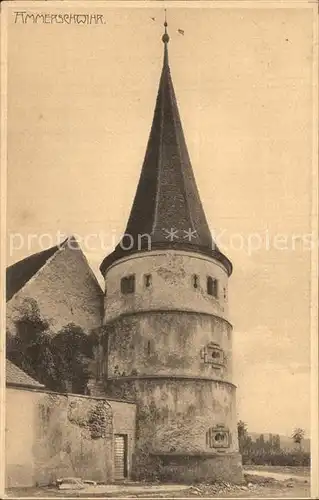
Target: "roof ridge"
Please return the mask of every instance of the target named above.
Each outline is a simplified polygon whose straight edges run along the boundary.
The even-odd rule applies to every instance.
[[[35,278],[41,270],[61,249],[61,243],[56,245],[30,255],[13,264],[6,269],[6,280],[7,290],[6,297],[7,301],[11,300],[15,295],[25,287],[25,285]],[[33,271],[33,272],[29,270],[26,274],[20,273],[25,269],[24,265],[31,262],[31,261],[36,262],[38,258],[40,260]],[[14,291],[8,293],[8,282],[9,280],[15,283],[19,283],[17,287],[13,287]],[[43,257],[47,255],[46,259],[42,261],[39,257]],[[14,270],[19,271],[14,273]],[[13,274],[10,276],[11,272]]]
[[[162,153],[163,147],[162,142],[164,117],[163,106],[161,106],[160,123],[160,143],[157,161],[157,173],[156,177],[157,181],[157,185],[155,201],[154,210],[154,218],[152,226],[152,233],[154,233],[156,225],[158,218],[158,209],[159,191],[158,187],[160,184],[160,170],[159,165],[162,158]],[[164,71],[169,71],[168,61],[165,57],[166,53],[164,54],[163,69],[162,67],[161,81],[164,77]],[[159,89],[158,94],[164,91],[160,81]]]
[[[22,280],[22,285],[18,287],[13,294],[9,294],[10,297],[7,296],[7,301],[11,300],[14,296],[22,290],[26,285],[34,280],[39,274],[60,252],[64,251],[67,247],[68,242],[75,241],[78,248],[82,256],[85,263],[86,263],[90,273],[102,294],[103,294],[103,291],[81,247],[78,241],[74,235],[70,235],[65,239],[61,242],[54,246],[40,252],[31,255],[19,261],[8,268],[7,269],[7,274],[13,269],[15,265],[27,264],[28,260],[34,258],[39,257],[47,252],[49,253],[49,255],[47,259],[38,267],[36,269],[34,273],[30,275],[27,272],[27,279]],[[12,277],[11,280],[15,282],[15,277]],[[71,246],[68,247],[72,250]],[[52,254],[50,254],[53,250]]]

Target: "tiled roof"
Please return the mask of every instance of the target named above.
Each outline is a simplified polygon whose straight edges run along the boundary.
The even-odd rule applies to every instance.
[[[197,252],[210,256],[223,263],[229,275],[232,271],[232,265],[228,258],[222,254],[213,240],[211,234],[200,198],[186,144],[170,71],[168,60],[167,44],[169,39],[166,33],[163,38],[164,46],[164,60],[152,125],[138,186],[123,240],[116,248],[114,252],[105,258],[100,268],[103,275],[108,267],[115,261],[132,253],[149,250],[160,249],[173,249]],[[140,237],[147,234],[149,238]]]
[[[6,362],[6,385],[19,386],[31,387],[40,388],[44,388],[45,386],[34,379],[13,363],[7,359]]]

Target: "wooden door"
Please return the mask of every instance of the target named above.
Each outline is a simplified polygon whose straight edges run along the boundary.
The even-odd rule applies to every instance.
[[[114,437],[114,480],[119,481],[124,480],[127,476],[127,435],[121,434],[115,434]]]

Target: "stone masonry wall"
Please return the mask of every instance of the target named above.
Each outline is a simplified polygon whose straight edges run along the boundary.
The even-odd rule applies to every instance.
[[[238,452],[238,443],[234,394],[235,386],[222,382],[216,382],[207,380],[185,379],[157,379],[120,379],[107,382],[107,390],[110,395],[127,399],[135,399],[137,403],[137,451],[145,451],[158,454],[175,452],[187,454],[199,453],[213,453],[217,455]],[[207,437],[210,429],[219,426],[229,432],[229,446],[225,448],[213,448]]]
[[[111,407],[108,402],[102,399],[85,398],[72,395],[65,396],[54,394],[47,394],[39,403],[37,410],[37,437],[34,449],[36,470],[36,479],[38,483],[46,484],[59,477],[74,476],[107,482],[112,480],[113,448],[113,419]]]
[[[7,304],[7,328],[14,335],[14,320],[20,316],[24,300],[31,297],[37,302],[42,316],[49,321],[51,330],[55,333],[68,323],[74,323],[87,332],[101,325],[103,313],[103,293],[82,251],[78,249],[67,246],[60,248],[39,272],[18,292],[12,298]]]
[[[187,455],[156,455],[150,456],[150,469],[154,468],[157,472],[157,478],[164,481],[169,482],[179,483],[179,482],[192,484],[200,482],[206,482],[223,481],[240,484],[244,482],[242,471],[242,461],[240,453],[229,453],[222,455],[207,455],[203,454]]]
[[[151,311],[142,313],[123,316],[107,325],[106,329],[108,338],[108,377],[140,375],[184,375],[216,378],[231,381],[232,375],[232,327],[228,322],[215,316],[208,315],[191,312],[187,313],[178,311],[158,312]],[[219,363],[213,363],[214,359],[210,355],[210,342],[222,350]]]
[[[29,487],[35,485],[34,474],[34,463],[33,446],[35,439],[35,407],[40,397],[39,393],[32,393],[29,391],[7,388],[5,396],[6,397],[5,414],[5,459],[6,487],[16,487],[20,486]]]
[[[158,310],[178,310],[200,312],[217,315],[228,320],[228,277],[226,271],[219,262],[199,254],[177,251],[151,251],[146,253],[137,254],[117,262],[107,270],[106,279],[105,312],[104,322],[117,318],[119,313],[124,314],[135,312]],[[121,294],[121,278],[135,273],[135,293],[126,295]],[[207,279],[208,275],[218,280],[218,299],[207,294]],[[151,283],[150,287],[145,286],[145,274],[151,274]],[[198,277],[198,287],[194,288],[192,279],[195,273]]]
[[[7,389],[6,414],[6,469],[7,487],[44,485],[49,484],[59,477],[74,476],[103,481],[111,481],[113,476],[113,416],[111,407],[106,400],[72,395],[67,395],[11,388]]]
[[[204,478],[209,468],[206,459],[219,461],[222,477],[229,479],[232,474],[238,479],[241,475],[240,456],[238,452],[235,387],[232,383],[232,327],[228,319],[228,276],[222,265],[211,258],[192,253],[172,250],[142,253],[119,261],[107,270],[104,323],[106,331],[104,374],[107,395],[137,402],[137,442],[133,468],[136,478],[165,477],[160,475],[164,467],[163,456],[179,455],[180,459],[176,472],[186,470],[191,456],[205,457],[192,461],[193,477]],[[121,288],[121,279],[135,275],[135,285],[130,294]],[[208,276],[218,281],[218,293],[216,297],[208,293],[207,284]],[[230,456],[234,457],[234,473],[229,472]],[[183,474],[176,477],[183,481]],[[214,478],[214,467],[210,476]]]

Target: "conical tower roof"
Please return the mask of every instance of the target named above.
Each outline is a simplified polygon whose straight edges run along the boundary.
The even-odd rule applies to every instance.
[[[108,267],[117,260],[136,252],[160,249],[176,249],[199,252],[219,260],[226,267],[227,273],[231,274],[232,266],[229,260],[218,249],[212,238],[200,198],[186,144],[171,75],[168,58],[168,47],[169,37],[166,31],[167,24],[165,21],[165,33],[162,38],[164,45],[164,59],[151,130],[137,190],[124,236],[121,242],[112,253],[104,259],[100,268],[103,275]]]

